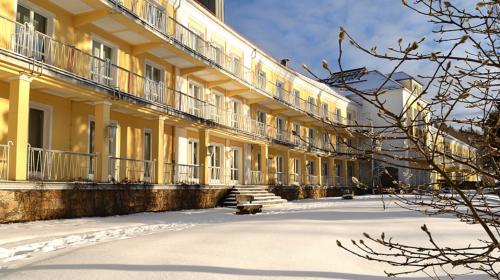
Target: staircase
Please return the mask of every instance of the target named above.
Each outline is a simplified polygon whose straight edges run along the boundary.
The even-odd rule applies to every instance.
[[[252,203],[262,204],[264,208],[265,207],[274,207],[283,205],[288,204],[287,200],[266,191],[264,191],[260,188],[256,187],[239,186],[229,190],[229,194],[225,201],[224,200],[223,206],[234,208],[236,208],[236,194],[251,195],[255,198]]]

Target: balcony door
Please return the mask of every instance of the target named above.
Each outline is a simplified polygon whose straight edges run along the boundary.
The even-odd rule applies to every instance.
[[[276,118],[276,128],[277,132],[276,133],[276,137],[278,140],[285,141],[285,133],[284,135],[285,122],[283,118],[277,117]]]
[[[300,108],[300,91],[295,89],[293,90],[294,100],[294,105]]]
[[[294,144],[299,145],[301,144],[301,140],[300,138],[301,134],[300,129],[300,124],[296,123],[293,123],[293,131],[295,131],[294,142]]]
[[[97,40],[92,40],[92,54],[95,58],[92,59],[91,66],[91,79],[97,82],[108,86],[112,84],[112,73],[111,64],[113,60],[114,53],[114,49],[108,45],[104,43]]]
[[[17,5],[16,22],[23,24],[28,23],[32,25],[35,32],[39,32],[29,37],[29,32],[16,24],[15,31],[14,47],[16,52],[29,57],[33,57],[37,60],[46,61],[45,48],[45,37],[41,34],[47,35],[49,21],[48,18],[23,5]]]
[[[240,170],[241,154],[241,150],[237,148],[233,148],[230,155],[230,184],[240,184]]]
[[[241,102],[235,101],[234,100],[231,102],[232,106],[232,115],[231,122],[232,122],[231,126],[237,129],[241,129],[243,127],[242,110],[242,106]]]
[[[276,97],[280,98],[280,99],[284,100],[284,94],[285,96],[284,89],[284,83],[282,81],[276,80]]]
[[[44,123],[45,111],[41,110],[30,108],[29,113],[28,139],[28,142],[31,148],[44,148]],[[37,177],[40,177],[42,170],[46,171],[45,168],[41,168],[47,166],[48,162],[45,162],[49,159],[44,157],[45,153],[37,151],[32,151],[29,156],[30,172],[35,172]]]
[[[203,87],[195,83],[191,82],[189,84],[188,96],[189,94],[188,103],[188,113],[196,116],[200,117],[202,112],[201,103],[202,97]]]
[[[266,91],[267,77],[267,73],[262,70],[259,69],[258,72],[258,77],[257,75],[258,82],[257,80],[259,88],[265,91]]]
[[[266,129],[265,131],[267,120],[267,114],[266,112],[261,110],[257,110],[257,123],[258,121],[257,133],[260,135],[266,135]]]
[[[223,152],[222,154],[223,147],[219,146],[214,146],[214,152],[211,154],[210,159],[210,183],[213,184],[221,184],[222,182],[222,176],[223,176],[222,172]]]
[[[144,98],[151,101],[160,102],[163,100],[164,90],[164,70],[157,66],[150,63],[146,63],[145,72],[145,78],[147,79],[145,82],[145,87]]]
[[[145,130],[144,135],[143,160],[144,158],[143,169],[143,181],[147,182],[151,182],[152,175],[153,171],[153,164],[151,163],[152,159],[152,132],[149,130]]]
[[[179,175],[182,182],[186,181],[190,183],[199,183],[199,145],[198,141],[190,140],[188,142],[188,166],[185,167],[181,166],[179,168]]]
[[[218,123],[223,123],[224,117],[225,117],[224,110],[224,97],[221,95],[212,93],[211,98],[211,107],[210,111],[211,115],[211,120]]]

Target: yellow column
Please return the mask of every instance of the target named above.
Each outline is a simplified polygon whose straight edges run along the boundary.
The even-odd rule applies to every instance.
[[[97,169],[100,174],[97,181],[104,182],[109,182],[109,142],[104,139],[108,137],[108,128],[107,128],[110,124],[110,108],[112,103],[104,101],[100,102],[95,102],[95,151],[99,153],[97,164]]]
[[[346,185],[347,185],[348,179],[347,165],[348,161],[346,160],[342,160],[342,177],[344,177],[344,181],[343,184]]]
[[[335,166],[335,162],[333,157],[332,157],[330,158],[329,159],[329,173],[332,178],[332,184],[335,185],[336,185],[336,181]]]
[[[155,174],[155,184],[163,184],[163,180],[164,158],[164,119],[165,118],[161,117],[153,121],[155,122],[153,124],[152,143],[152,147],[153,159],[156,159]]]
[[[267,145],[263,145],[262,147],[261,145],[261,166],[262,170],[264,173],[263,182],[261,183],[265,184],[268,184],[268,147]]]
[[[23,181],[26,180],[27,170],[27,152],[28,136],[29,114],[29,107],[30,85],[32,79],[22,76],[10,78],[8,123],[8,141],[11,141],[15,144],[10,148],[9,171],[9,180]]]
[[[317,162],[318,178],[318,183],[321,187],[322,185],[322,174],[323,176],[322,171],[322,159],[321,157],[317,157]]]
[[[209,159],[210,159],[208,155],[209,137],[209,130],[205,129],[201,130],[199,130],[199,150],[200,172],[200,185],[205,185],[209,184]]]
[[[285,153],[284,160],[284,172],[286,173],[284,185],[288,185],[290,181],[290,173],[292,169],[289,167],[291,167],[290,156],[290,152],[288,149]]]
[[[301,168],[300,168],[303,180],[303,183],[307,183],[308,181],[307,175],[306,173],[307,155],[305,154],[304,153],[300,162],[301,166]]]

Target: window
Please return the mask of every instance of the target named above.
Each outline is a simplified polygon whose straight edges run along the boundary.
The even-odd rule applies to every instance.
[[[293,161],[294,165],[293,166],[293,173],[296,174],[300,174],[300,159],[296,158],[294,158]]]
[[[342,123],[342,113],[341,109],[337,108],[336,108],[335,112],[336,116],[336,122],[341,123]]]
[[[201,117],[202,111],[202,103],[201,101],[203,97],[203,87],[198,84],[191,81],[189,84],[188,95],[192,98],[188,98],[188,113],[196,116]]]
[[[296,133],[296,135],[294,137],[294,144],[299,145],[300,145],[300,134],[301,136],[300,128],[300,124],[296,123],[293,123],[293,131],[297,132]]]
[[[216,42],[212,42],[212,60],[216,63],[221,66],[225,66],[224,63],[224,47],[220,45],[220,44]]]
[[[343,152],[342,149],[342,142],[343,142],[341,137],[337,135],[336,138],[336,151],[337,153],[341,153]]]
[[[284,82],[277,80],[276,81],[276,97],[277,97],[284,100],[284,94],[285,96],[284,87]]]
[[[260,69],[258,69],[258,85],[260,89],[265,90],[266,90],[267,80],[267,73]]]
[[[232,119],[232,127],[239,129],[243,123],[242,112],[242,105],[240,102],[236,101],[232,101],[232,114],[233,112]]]
[[[309,175],[315,175],[315,162],[313,161],[309,161],[308,166],[307,164],[308,168],[308,171]]]
[[[329,134],[327,132],[323,132],[322,134],[323,148],[325,150],[329,150]]]
[[[282,173],[284,172],[283,157],[284,156],[277,156],[277,168],[276,166],[277,173]]]
[[[353,114],[351,112],[347,112],[347,117],[348,123],[349,125],[353,125],[354,124],[353,121]]]
[[[257,171],[262,171],[262,163],[261,152],[257,152]]]
[[[300,91],[296,89],[293,90],[294,100],[294,105],[300,108]]]
[[[232,150],[231,168],[231,180],[234,181],[238,181],[239,183],[239,150],[235,149]]]
[[[315,129],[310,127],[308,128],[309,144],[311,146],[315,146]]]
[[[258,110],[257,113],[257,121],[260,123],[266,123],[266,112],[261,110]]]
[[[312,113],[316,114],[317,113],[315,109],[316,108],[315,103],[316,105],[315,100],[315,98],[310,96],[308,98],[309,108],[309,112]]]
[[[222,123],[224,115],[224,96],[223,96],[212,91],[211,100],[210,112],[212,120],[218,123]]]
[[[335,169],[337,178],[338,177],[342,177],[342,165],[340,163],[336,163],[338,164],[335,164]]]
[[[30,39],[29,37],[29,31],[22,27],[15,25],[15,36],[20,36],[20,37],[13,39],[14,43],[14,51],[21,54],[29,57],[33,57],[37,60],[46,61],[45,46],[46,42],[42,34],[48,35],[49,31],[53,25],[55,15],[31,3],[25,3],[28,5],[17,5],[16,17],[16,21],[21,24],[28,23],[32,25],[35,32]]]
[[[92,58],[91,67],[91,79],[95,81],[109,86],[113,80],[111,66],[114,56],[114,49],[108,45],[100,41],[94,39],[92,42],[92,55],[97,58]]]
[[[279,117],[276,117],[276,138],[279,140],[285,141],[285,135],[284,131],[285,123],[284,119]]]
[[[328,117],[329,108],[329,104],[325,102],[323,102],[322,105],[322,112],[321,116],[326,117]]]
[[[241,57],[234,54],[232,54],[233,64],[233,69],[232,69],[234,74],[239,77],[243,77],[243,69],[242,65],[243,65],[242,59]]]
[[[327,162],[322,162],[322,176],[327,176],[325,177],[329,176],[329,163]],[[325,183],[327,183],[326,181]]]
[[[348,171],[348,178],[349,182],[352,182],[352,177],[354,177],[354,166],[350,165],[348,165],[347,168],[348,168],[347,173]]]
[[[154,65],[153,63],[146,61],[145,74],[146,79],[145,84],[145,94],[144,98],[152,101],[159,102],[163,100],[164,84],[164,69],[160,68],[158,65]]]
[[[144,153],[144,158],[142,158],[146,161],[151,161],[152,159],[152,132],[149,130],[145,130],[144,135],[144,147],[143,149]],[[144,166],[144,178],[151,178],[152,168],[152,164],[150,163],[146,163],[145,161]]]
[[[195,29],[191,28],[190,29],[190,36],[189,47],[199,53],[204,53],[204,33]]]
[[[155,27],[163,31],[166,31],[166,21],[167,15],[165,11],[161,9],[157,6],[148,1],[144,1],[145,18],[147,22],[148,22]]]

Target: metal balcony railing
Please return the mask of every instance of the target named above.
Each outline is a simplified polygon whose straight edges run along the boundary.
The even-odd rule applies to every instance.
[[[316,175],[309,175],[311,174],[307,175],[307,184],[310,185],[318,185],[319,183],[319,179],[318,181],[319,177]]]
[[[9,169],[10,149],[10,145],[14,145],[12,141],[8,141],[7,145],[0,145],[0,149],[2,150],[2,156],[0,159],[0,180],[8,180],[9,173]]]
[[[109,179],[119,181],[127,180],[131,182],[145,182],[154,183],[155,179],[155,166],[156,160],[139,160],[123,158],[113,157],[109,157]]]
[[[254,185],[262,185],[264,182],[264,172],[262,171],[251,171],[251,184]]]
[[[323,175],[322,178],[322,185],[325,186],[333,186],[334,184],[334,178],[331,176],[327,176]]]
[[[28,157],[27,176],[28,180],[64,181],[87,180],[96,181],[97,177],[96,173],[97,169],[97,158],[98,154],[88,154],[38,148],[31,147],[28,143]]]
[[[301,174],[292,173],[291,175],[290,173],[290,181],[289,181],[291,185],[304,185],[305,183],[305,176]]]
[[[268,184],[271,185],[287,185],[287,177],[288,173],[280,172],[268,172]]]
[[[199,184],[200,174],[199,165],[178,164],[166,163],[164,165],[164,184]]]

